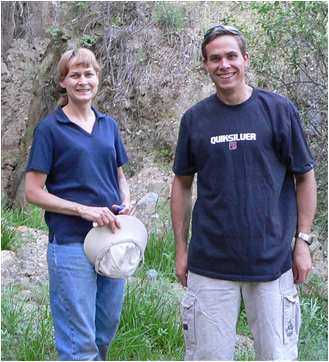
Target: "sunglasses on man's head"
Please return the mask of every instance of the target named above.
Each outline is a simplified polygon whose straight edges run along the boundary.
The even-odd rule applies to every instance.
[[[240,31],[236,28],[232,26],[221,25],[217,25],[211,28],[205,33],[204,38],[205,39],[208,37],[212,34],[217,33],[217,34],[224,33],[230,33],[234,35],[239,35],[241,34]]]

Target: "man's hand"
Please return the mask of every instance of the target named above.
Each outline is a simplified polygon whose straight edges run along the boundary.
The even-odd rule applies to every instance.
[[[300,239],[296,239],[296,241],[293,253],[293,267],[292,267],[294,278],[294,282],[297,284],[304,283],[308,275],[312,268],[312,261],[310,253],[309,247],[304,241]]]
[[[184,251],[176,252],[176,275],[182,285],[185,287],[187,286],[187,250]]]

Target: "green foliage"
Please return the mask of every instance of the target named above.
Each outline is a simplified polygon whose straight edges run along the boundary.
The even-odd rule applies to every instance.
[[[145,255],[144,267],[139,272],[136,276],[144,278],[148,270],[153,269],[159,273],[159,277],[167,280],[172,282],[176,281],[175,272],[175,245],[173,232],[171,231],[160,236],[157,236],[153,233],[150,235],[147,247],[145,251]]]
[[[299,78],[302,72],[305,77],[305,81],[325,87],[326,80],[319,79],[314,77],[314,71],[311,67],[317,67],[316,72],[321,71],[326,72],[325,66],[327,55],[327,35],[326,31],[327,5],[325,2],[311,2],[258,2],[252,3],[251,8],[257,15],[257,24],[259,29],[265,33],[264,42],[260,44],[258,34],[254,33],[252,42],[263,48],[262,56],[257,56],[257,66],[267,74],[271,74],[271,67],[273,60],[286,66],[280,71],[285,71],[288,65],[290,73],[286,78],[295,77]],[[289,79],[284,80],[280,77],[281,82],[288,83]]]
[[[184,27],[185,21],[185,11],[181,6],[171,2],[162,1],[164,2],[157,2],[155,8],[155,18],[157,23],[168,30],[175,31],[180,31]]]
[[[56,360],[56,356],[50,311],[47,298],[43,298],[40,303],[26,299],[21,297],[21,291],[17,288],[3,288],[2,293],[1,311],[2,319],[1,328],[2,350],[2,359],[6,360],[37,361]]]
[[[7,207],[3,201],[2,211],[1,226],[1,250],[15,250],[21,245],[22,241],[16,231],[16,228],[23,225],[32,228],[41,229],[46,231],[47,229],[46,225],[43,219],[43,213],[40,208],[30,205],[28,207],[19,209],[15,209]]]
[[[53,26],[51,26],[51,27],[47,29],[47,32],[50,36],[52,40],[56,41],[62,38],[63,34],[64,36],[63,30],[57,27]]]
[[[328,306],[326,301],[316,297],[304,297],[301,299],[302,317],[302,326],[299,339],[299,360],[311,361],[317,360],[324,361],[328,361],[328,315],[327,310]]]
[[[159,239],[152,233],[145,256],[145,264],[135,277],[128,282],[120,325],[108,356],[112,360],[182,360],[184,355],[184,344],[180,318],[179,303],[183,292],[174,282],[174,245],[172,232],[165,228]],[[2,288],[2,355],[4,360],[56,360],[51,319],[48,302],[48,289],[46,285],[34,289],[30,297],[22,297],[21,291],[17,288]],[[327,301],[319,297],[317,293],[306,294],[301,290],[302,323],[300,332],[299,351],[299,360],[327,360],[327,324],[328,320],[327,307]],[[242,305],[238,326],[238,334],[251,337],[245,310]],[[236,355],[236,360],[254,360],[254,355],[253,351],[239,349]],[[158,270],[158,278],[154,280],[149,280],[146,273],[150,268]],[[315,280],[314,284],[321,288],[320,284]],[[159,212],[165,213],[169,210],[165,209]]]
[[[157,149],[157,150],[159,157],[159,162],[160,160],[161,164],[166,163],[171,163],[173,160],[174,154],[173,156],[173,151],[172,146],[168,145],[169,144],[165,144],[161,146]]]
[[[80,42],[81,46],[86,47],[84,48],[89,48],[96,44],[97,39],[96,38],[96,37],[92,35],[85,34],[81,37]]]
[[[242,301],[240,308],[240,312],[237,329],[237,333],[245,336],[252,337],[252,334],[250,329],[248,323],[246,312],[243,302]]]
[[[24,225],[31,228],[39,229],[47,231],[47,227],[45,223],[43,215],[43,211],[39,208],[33,205],[29,205],[24,208],[10,208],[5,205],[2,208],[2,223],[6,223],[11,226],[15,226],[16,227]]]
[[[128,284],[121,322],[117,335],[111,347],[109,356],[111,360],[182,360],[184,352],[183,336],[180,321],[178,303],[178,297],[171,286],[165,282],[157,281],[152,282],[146,279]]]
[[[317,274],[313,273],[311,273],[311,274],[308,281],[306,285],[304,285],[300,288],[303,295],[316,297],[319,299],[323,298],[324,299],[328,297],[327,292],[327,285],[326,287],[327,282]]]
[[[81,12],[82,12],[86,11],[88,7],[88,3],[90,2],[87,1],[75,1],[74,3],[74,7],[76,11]]]
[[[14,250],[15,248],[15,244],[16,236],[15,227],[8,222],[9,221],[4,218],[2,218],[1,225],[1,250]]]

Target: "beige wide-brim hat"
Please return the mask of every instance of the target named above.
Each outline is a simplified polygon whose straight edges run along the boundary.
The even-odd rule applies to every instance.
[[[91,263],[95,265],[96,272],[102,275],[114,278],[127,278],[133,274],[137,268],[143,261],[148,236],[147,231],[144,225],[140,220],[133,216],[127,215],[118,215],[117,218],[121,226],[114,234],[108,226],[95,227],[90,230],[86,236],[84,243],[84,251]]]

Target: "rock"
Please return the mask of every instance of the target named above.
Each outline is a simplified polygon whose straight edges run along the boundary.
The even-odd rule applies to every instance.
[[[156,210],[156,207],[158,199],[158,194],[154,193],[155,192],[150,192],[140,199],[135,206],[135,216],[143,222],[149,233],[152,231],[153,222],[153,218],[151,217],[155,214]]]
[[[2,250],[1,253],[1,264],[2,270],[7,266],[12,264],[15,260],[16,259],[16,255],[15,252],[8,250]]]
[[[153,281],[157,280],[158,276],[158,272],[156,270],[152,269],[151,269],[146,272],[146,273],[148,280]]]
[[[20,295],[20,299],[25,301],[29,301],[33,300],[33,294],[31,290],[23,290],[19,293]]]
[[[16,279],[16,278],[19,273],[19,261],[16,256],[15,252],[7,250],[3,250],[2,252],[1,250],[1,283],[2,287],[6,286],[13,283]]]
[[[29,290],[32,285],[40,284],[46,282],[48,279],[48,272],[46,256],[47,250],[48,238],[46,232],[22,226],[19,226],[16,231],[24,242],[22,246],[17,249],[16,253],[9,251],[1,251],[2,267],[1,273],[2,277],[1,282],[4,287],[12,284],[16,284],[21,286],[25,289]]]
[[[138,200],[144,197],[148,193],[152,192],[158,194],[159,199],[166,201],[169,197],[172,174],[169,170],[166,171],[156,165],[150,160],[149,161],[146,157],[145,162],[146,166],[139,172],[128,180],[128,183],[130,188],[132,199]]]
[[[24,233],[29,232],[30,228],[26,227],[28,226],[23,225],[22,226],[18,226],[16,229],[16,231],[20,233]]]
[[[154,208],[159,198],[157,193],[151,192],[147,194],[143,197],[143,198],[139,200],[136,206],[137,207],[143,207],[148,209],[150,208]]]

